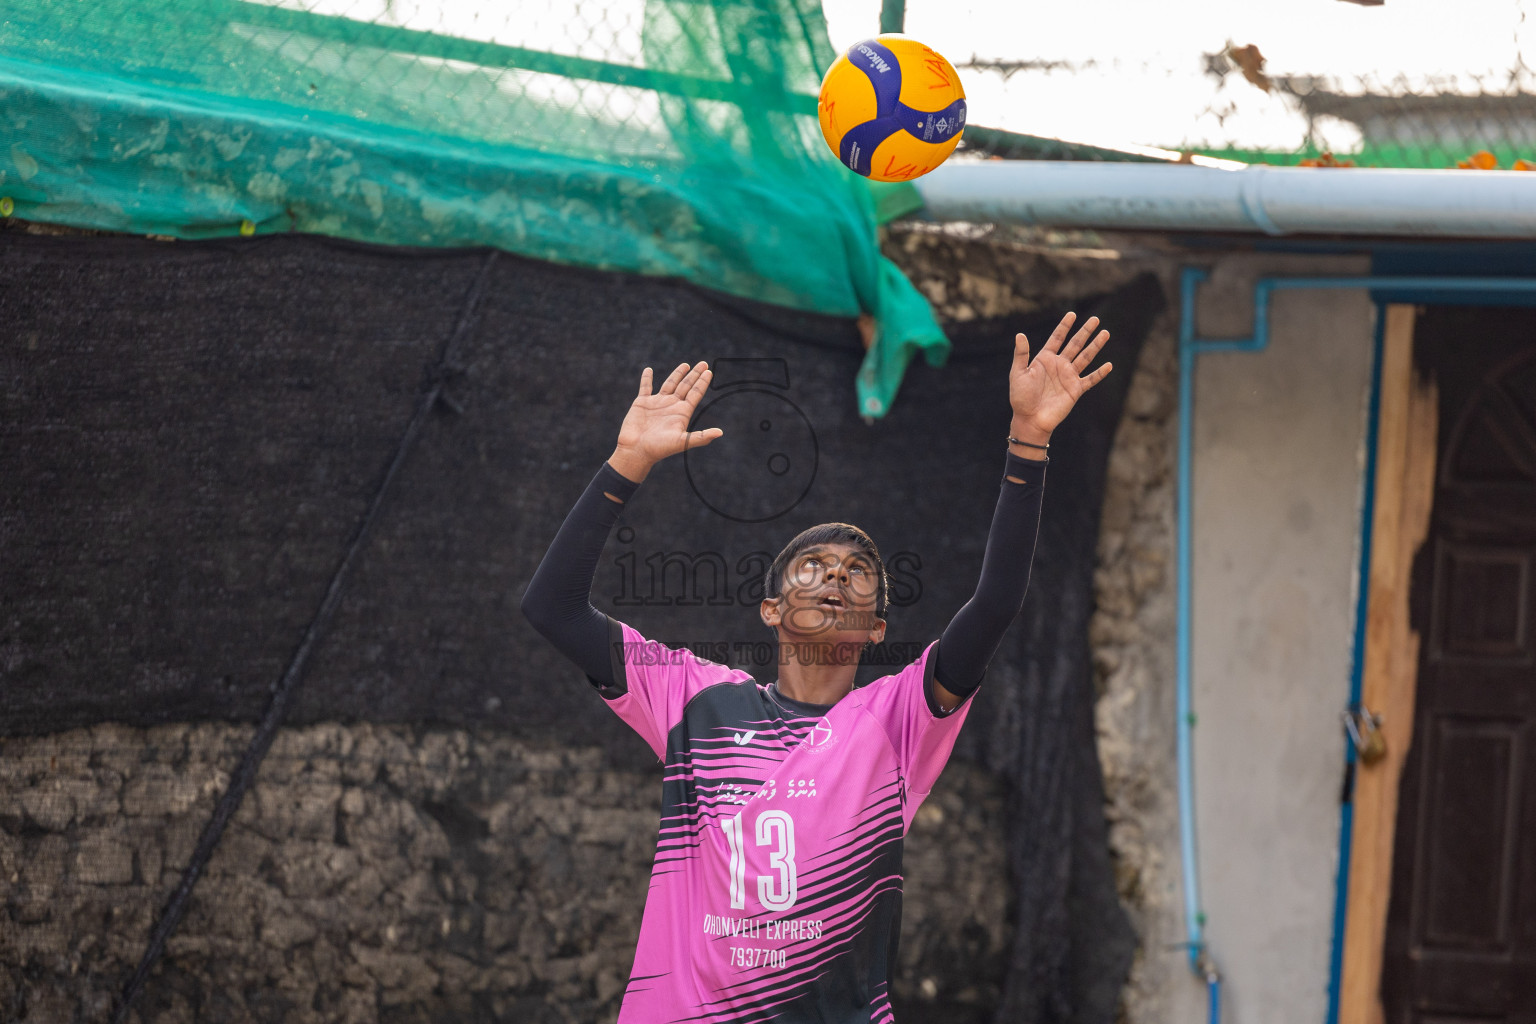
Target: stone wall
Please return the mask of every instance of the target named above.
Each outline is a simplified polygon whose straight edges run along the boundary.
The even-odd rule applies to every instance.
[[[1104,772],[1111,848],[1116,860],[1116,885],[1141,941],[1124,994],[1125,1024],[1159,1024],[1168,1020],[1167,987],[1185,974],[1182,892],[1179,879],[1175,746],[1175,508],[1178,363],[1174,315],[1170,311],[1146,339],[1109,465],[1095,585],[1096,608],[1090,631],[1095,671],[1098,752]]]
[[[218,850],[134,1017],[142,1022],[240,1021],[327,1022],[612,1021],[628,975],[653,853],[660,774],[609,770],[599,748],[539,747],[496,735],[363,724],[283,730]],[[0,872],[7,881],[0,923],[0,1019],[51,1024],[105,1020],[250,733],[246,728],[204,723],[135,730],[113,724],[0,745]],[[997,782],[975,768],[954,764],[916,818],[907,849],[908,897],[904,914],[900,997],[944,1020],[982,1019],[996,998],[1009,931]]]
[[[1062,306],[1091,295],[1112,291],[1160,264],[1157,256],[1108,246],[1091,233],[1071,234],[1032,232],[988,226],[897,223],[886,229],[882,251],[896,262],[930,301],[942,321],[961,322]]]

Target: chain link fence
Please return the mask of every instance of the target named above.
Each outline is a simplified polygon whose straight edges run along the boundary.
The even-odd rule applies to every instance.
[[[1091,117],[1078,139],[972,127],[962,146],[973,153],[1010,159],[1129,160],[1188,160],[1192,155],[1277,165],[1536,170],[1536,74],[1522,64],[1508,71],[1438,75],[1383,72],[1341,75],[1313,74],[1266,75],[1256,46],[1226,48],[1201,55],[1204,78],[1215,87],[1187,104],[1186,131],[1127,139],[1114,128],[1095,132]],[[1176,69],[1145,66],[1131,68],[1050,61],[970,61],[959,65],[973,77],[997,77],[1007,90],[1017,76],[1020,86],[1031,76],[1072,80],[1082,93],[1112,104],[1113,97],[1139,88],[1139,79],[1175,78]]]
[[[814,84],[809,62],[773,56],[774,82],[759,74],[744,88],[733,79],[730,55],[709,46],[728,26],[690,24],[680,5],[623,0],[571,4],[550,0],[521,0],[501,6],[434,0],[212,0],[194,3],[114,0],[68,12],[49,5],[22,7],[4,28],[11,55],[75,78],[87,71],[172,90],[190,87],[233,101],[281,103],[320,116],[328,114],[460,139],[616,159],[635,157],[655,161],[680,155],[670,139],[677,131],[661,115],[667,96],[730,104],[751,96],[756,107],[796,107],[792,93]],[[745,11],[757,32],[781,37],[786,9]]]
[[[1258,47],[1230,47],[1204,57],[1207,75],[1218,83],[1219,97],[1211,109],[1224,117],[1257,100],[1254,91],[1283,108],[1302,129],[1294,148],[1248,148],[1237,138],[1217,147],[1201,146],[1207,154],[1268,163],[1354,164],[1364,166],[1440,168],[1455,167],[1536,169],[1520,166],[1536,158],[1536,75],[1522,62],[1505,71],[1484,70],[1455,73],[1417,73],[1382,71],[1359,74],[1265,74]]]
[[[1512,168],[1536,161],[1536,59],[1530,51],[1524,0],[1466,0],[1451,13],[1427,0],[1392,0],[1374,7],[1328,0],[1288,8],[1235,6],[1214,0],[1186,0],[1156,8],[1117,0],[1096,0],[1066,8],[1004,10],[962,0],[906,0],[903,29],[947,54],[965,78],[972,125],[963,144],[973,152],[1013,159],[1166,160],[1203,156],[1252,163],[1438,168]],[[874,0],[823,0],[835,48],[873,30]],[[1006,136],[976,130],[977,125],[1004,131]]]

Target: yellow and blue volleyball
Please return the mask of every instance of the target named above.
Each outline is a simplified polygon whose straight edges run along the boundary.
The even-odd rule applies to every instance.
[[[899,34],[886,34],[853,45],[827,71],[820,89],[818,111],[823,137],[842,163],[857,173],[878,181],[907,181],[935,169],[955,148],[965,127],[966,104],[958,73],[944,57],[918,41]]]

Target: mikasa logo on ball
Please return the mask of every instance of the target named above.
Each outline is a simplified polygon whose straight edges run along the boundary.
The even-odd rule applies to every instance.
[[[891,69],[890,65],[875,51],[867,45],[860,43],[857,47],[860,53],[867,57],[875,68],[882,74],[888,73]]]

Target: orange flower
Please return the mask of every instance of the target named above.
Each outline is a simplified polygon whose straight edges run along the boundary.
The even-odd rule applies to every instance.
[[[1497,169],[1498,165],[1497,157],[1488,150],[1481,150],[1472,154],[1465,160],[1456,162],[1459,169],[1467,169],[1488,170]]]
[[[1300,160],[1298,166],[1307,167],[1331,167],[1335,168],[1356,166],[1354,160],[1339,160],[1330,152],[1325,152],[1315,158],[1307,158]]]

